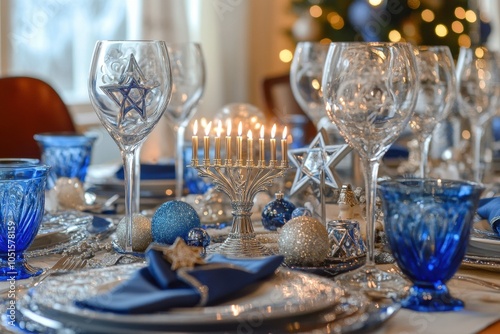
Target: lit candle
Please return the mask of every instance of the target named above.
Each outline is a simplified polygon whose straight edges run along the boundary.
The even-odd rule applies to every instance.
[[[217,132],[217,136],[215,138],[215,156],[216,164],[220,164],[221,154],[220,156],[221,144],[221,137],[222,127],[220,119],[218,122]]]
[[[248,130],[247,137],[247,165],[253,165],[253,135],[251,130]]]
[[[198,144],[198,138],[197,134],[198,128],[198,120],[195,120],[193,127],[192,146],[192,165],[197,164]]]
[[[286,165],[287,163],[287,154],[288,150],[287,137],[287,127],[285,126],[283,130],[281,142],[282,160],[282,165]]]
[[[241,163],[242,159],[243,160],[242,141],[242,123],[241,120],[238,126],[237,146],[237,160]]]
[[[212,122],[209,122],[205,128],[204,145],[204,162],[205,164],[209,164],[209,156],[210,144],[210,140],[209,133],[210,135],[211,126]]]
[[[271,160],[273,163],[276,159],[276,141],[275,137],[276,131],[276,124],[274,124],[271,131],[270,147],[271,151]]]
[[[232,155],[231,148],[231,123],[230,119],[227,119],[226,122],[227,131],[226,140],[226,164],[230,165],[232,163],[231,159],[232,161],[231,153]]]
[[[262,166],[264,164],[265,156],[265,152],[264,133],[264,125],[262,125],[260,129],[259,148],[259,161]]]

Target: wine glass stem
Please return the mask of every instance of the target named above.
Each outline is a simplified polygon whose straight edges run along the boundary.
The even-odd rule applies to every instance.
[[[375,256],[374,252],[375,236],[376,192],[379,164],[379,162],[367,159],[363,159],[365,174],[365,185],[366,207],[366,229],[367,251],[367,258],[365,266],[375,266]]]
[[[133,174],[134,180],[134,198],[132,211],[135,213],[139,213],[140,211],[140,179],[141,175],[140,170],[141,170],[140,159],[140,152],[142,147],[142,143],[141,145],[139,145],[134,155],[134,166],[135,170]]]
[[[176,134],[176,160],[175,164],[176,176],[176,185],[175,194],[177,198],[181,198],[183,193],[184,175],[184,137],[186,126],[181,124],[177,129]]]
[[[122,156],[124,164],[125,188],[125,232],[126,238],[125,243],[125,247],[124,251],[129,253],[132,252],[132,224],[134,211],[135,195],[134,188],[135,190],[135,162],[136,148],[134,148],[129,150],[125,150],[122,152]]]
[[[423,139],[420,149],[420,162],[419,177],[424,179],[427,175],[428,165],[428,155],[432,134]]]
[[[472,148],[473,166],[473,173],[474,181],[481,182],[481,178],[480,157],[481,141],[484,131],[482,125],[472,124],[471,127],[473,144]]]

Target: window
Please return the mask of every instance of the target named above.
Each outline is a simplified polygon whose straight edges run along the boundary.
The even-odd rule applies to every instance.
[[[6,74],[34,76],[43,79],[55,87],[67,104],[81,104],[88,103],[87,81],[92,52],[97,39],[138,39],[140,34],[142,12],[141,0],[32,0],[9,0],[7,7],[10,14],[7,18],[2,9],[1,20],[8,19],[9,23],[2,33],[3,56],[7,58]]]

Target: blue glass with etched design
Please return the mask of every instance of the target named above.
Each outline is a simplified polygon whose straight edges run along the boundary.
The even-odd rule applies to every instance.
[[[91,160],[92,147],[97,137],[96,136],[73,133],[47,133],[37,134],[33,137],[39,144],[41,151],[41,162],[51,167],[47,182],[47,189],[53,188],[58,178],[62,177],[77,178],[83,183],[87,174],[87,170]]]
[[[44,211],[46,179],[49,168],[48,166],[21,160],[0,160],[0,282],[13,278],[22,279],[40,274],[43,270],[31,267],[25,260],[24,253],[33,241],[38,232],[42,219]]]
[[[385,230],[390,247],[397,262],[402,271],[413,283],[409,295],[402,303],[403,307],[419,311],[442,311],[461,310],[464,306],[462,301],[451,296],[445,284],[455,273],[460,265],[466,251],[473,219],[481,192],[483,187],[475,183],[464,181],[455,181],[436,179],[404,179],[380,182],[379,192],[383,200]]]

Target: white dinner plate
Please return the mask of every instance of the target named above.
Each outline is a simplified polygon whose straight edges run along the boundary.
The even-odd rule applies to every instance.
[[[21,311],[27,316],[34,307],[41,316],[63,324],[67,326],[78,325],[80,329],[87,331],[100,331],[108,333],[120,333],[134,331],[146,332],[172,330],[189,330],[198,327],[228,325],[235,326],[247,322],[261,322],[309,314],[331,307],[338,302],[342,293],[341,289],[332,280],[309,274],[280,268],[270,279],[250,286],[245,289],[246,293],[215,306],[170,309],[170,311],[151,314],[127,315],[102,312],[77,307],[73,301],[87,298],[107,292],[122,281],[127,279],[143,265],[133,264],[108,268],[102,268],[51,277],[32,290],[28,308]]]

